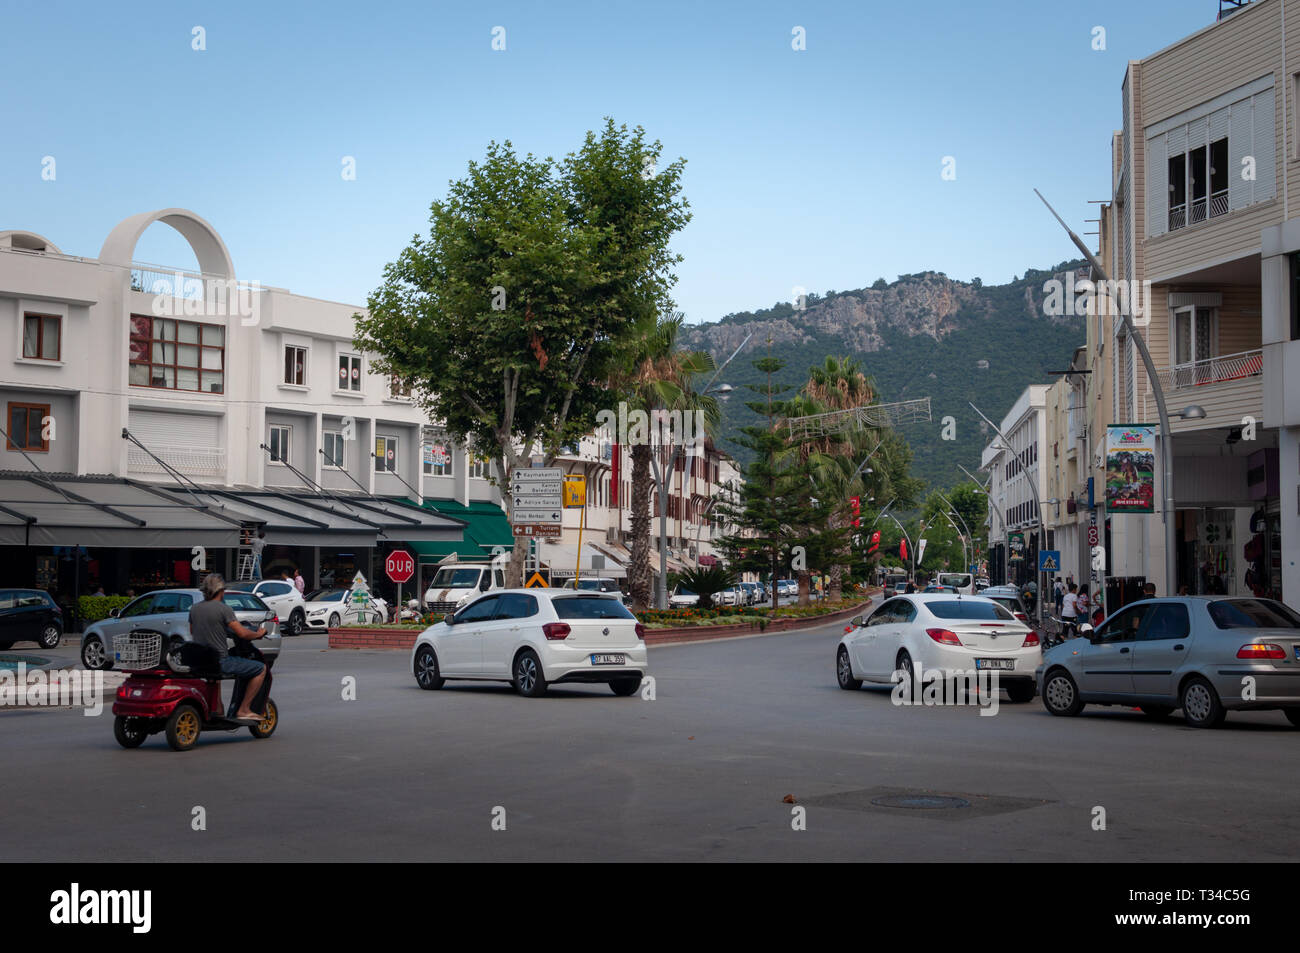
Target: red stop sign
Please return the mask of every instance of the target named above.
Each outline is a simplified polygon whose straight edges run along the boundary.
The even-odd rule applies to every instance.
[[[415,561],[412,555],[406,550],[395,550],[386,557],[385,570],[390,580],[395,583],[405,583],[411,579],[415,571]]]

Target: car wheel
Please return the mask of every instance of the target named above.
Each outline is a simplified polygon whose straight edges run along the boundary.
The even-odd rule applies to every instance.
[[[179,651],[185,642],[180,636],[173,636],[168,641],[163,658],[161,662],[174,670],[178,670],[181,665]]]
[[[60,643],[62,634],[59,628],[53,624],[47,624],[42,630],[41,634],[38,640],[41,647],[47,649],[52,649],[57,647]]]
[[[278,710],[273,700],[268,697],[264,719],[257,725],[249,727],[249,732],[254,738],[263,739],[270,737],[275,731],[278,725]]]
[[[514,663],[514,682],[516,690],[523,696],[533,698],[545,694],[547,687],[541,664],[535,653],[530,650],[525,650],[519,654]]]
[[[435,690],[441,688],[445,683],[445,679],[440,676],[436,655],[430,646],[426,644],[417,651],[414,662],[414,672],[417,683],[422,690]]]
[[[284,634],[288,636],[300,636],[306,627],[305,619],[305,615],[301,609],[296,609],[291,612],[288,621],[287,628]]]
[[[1300,728],[1300,708],[1289,708],[1284,710],[1284,714],[1293,726]]]
[[[626,678],[612,679],[609,683],[609,687],[614,694],[620,697],[627,697],[633,695],[639,688],[642,681],[640,677],[630,677]]]
[[[332,613],[329,617],[328,624],[328,628],[333,629],[340,627],[340,616],[336,613]]]
[[[1209,681],[1199,676],[1195,676],[1184,685],[1181,695],[1181,703],[1184,719],[1189,726],[1200,728],[1214,728],[1223,722],[1226,714],[1218,695]]]
[[[1076,682],[1064,669],[1057,669],[1048,674],[1045,680],[1042,695],[1044,706],[1051,714],[1059,716],[1075,716],[1083,710],[1085,704],[1080,697]]]
[[[139,747],[147,738],[147,732],[144,728],[142,719],[124,716],[116,716],[114,723],[114,737],[122,747],[130,749]]]
[[[840,688],[844,690],[857,690],[861,688],[862,681],[853,677],[848,650],[843,645],[838,648],[836,668],[837,672],[837,680]]]
[[[167,721],[165,731],[168,744],[175,751],[187,751],[195,745],[201,732],[202,722],[198,709],[192,705],[180,704]]]
[[[1146,716],[1153,719],[1162,719],[1171,715],[1174,710],[1172,706],[1156,705],[1144,705],[1139,707],[1142,713]]]
[[[1027,703],[1033,700],[1035,692],[1035,685],[1030,681],[1029,683],[1016,683],[1005,686],[1006,691],[1009,699],[1012,703],[1019,704]]]
[[[112,664],[107,657],[105,646],[102,640],[95,635],[86,640],[82,647],[81,656],[83,664],[89,670],[106,670],[111,668]]]

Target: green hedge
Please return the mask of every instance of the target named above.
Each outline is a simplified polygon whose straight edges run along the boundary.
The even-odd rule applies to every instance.
[[[131,602],[132,598],[124,596],[80,596],[78,600],[77,609],[81,626],[85,626],[109,617],[111,609],[121,609]]]

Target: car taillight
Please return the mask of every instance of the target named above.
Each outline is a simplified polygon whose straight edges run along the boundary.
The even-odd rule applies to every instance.
[[[926,630],[927,634],[935,641],[943,644],[960,646],[962,644],[955,633],[950,630],[938,628],[931,628]]]
[[[1037,647],[1039,644],[1039,638],[1036,632],[1030,632],[1026,637],[1021,647]]]
[[[1270,643],[1250,643],[1242,646],[1238,651],[1236,657],[1240,659],[1286,659],[1286,653],[1281,646]]]
[[[1028,624],[1029,622],[1029,617],[1025,613],[1021,612],[1015,612],[1014,614],[1017,619],[1022,622]]]
[[[637,638],[643,640],[646,632],[645,626],[641,623],[637,622],[634,627]]]
[[[567,638],[571,631],[571,627],[567,623],[561,622],[552,622],[543,625],[543,629],[544,635],[547,640],[562,640]]]

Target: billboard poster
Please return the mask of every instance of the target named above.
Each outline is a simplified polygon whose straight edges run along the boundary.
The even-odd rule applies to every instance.
[[[1010,532],[1008,538],[1009,562],[1020,562],[1024,560],[1025,556],[1025,540],[1023,532]]]
[[[1154,425],[1138,424],[1114,424],[1107,427],[1105,483],[1105,502],[1108,512],[1154,513],[1156,442],[1157,429]]]

